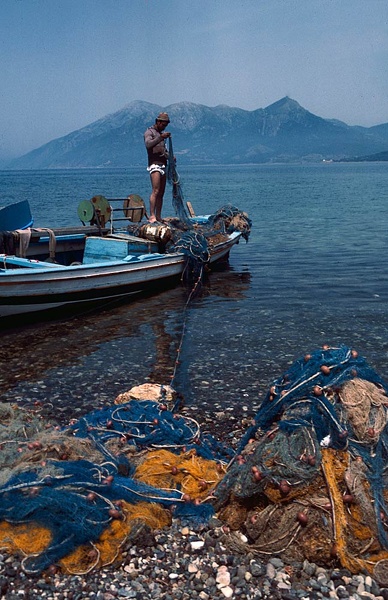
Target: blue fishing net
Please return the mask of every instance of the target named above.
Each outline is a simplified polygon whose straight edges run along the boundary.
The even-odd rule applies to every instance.
[[[388,548],[387,524],[388,520],[387,491],[388,430],[387,425],[388,385],[361,356],[346,346],[336,348],[321,348],[296,360],[284,374],[273,381],[259,410],[236,450],[225,446],[211,436],[202,434],[200,426],[195,420],[168,410],[165,404],[152,401],[133,401],[104,408],[86,415],[65,428],[51,431],[49,439],[45,440],[42,425],[37,434],[47,454],[46,460],[23,460],[23,446],[40,426],[26,420],[11,440],[7,413],[0,428],[0,439],[2,467],[0,491],[0,521],[11,523],[36,523],[51,529],[52,540],[45,552],[25,558],[24,567],[28,573],[38,573],[84,543],[96,541],[111,521],[110,511],[120,499],[134,505],[140,502],[156,503],[171,510],[173,515],[188,523],[205,523],[214,512],[234,502],[261,503],[270,488],[280,495],[276,503],[284,502],[290,492],[309,488],[321,474],[323,450],[328,448],[334,453],[348,453],[353,470],[369,482],[360,493],[365,517],[371,529],[375,528],[382,548]],[[199,458],[218,462],[226,473],[208,500],[197,504],[186,499],[181,489],[160,489],[134,478],[140,455],[157,449],[167,449],[177,455],[192,450]],[[66,444],[77,448],[80,455],[76,461],[61,454]]]
[[[319,443],[328,437],[327,446],[341,450],[349,444],[356,444],[361,452],[361,447],[351,434],[351,424],[341,410],[341,405],[334,400],[336,390],[347,381],[357,378],[372,382],[387,392],[388,388],[386,383],[368,364],[365,359],[347,347],[343,346],[338,348],[319,349],[298,359],[283,375],[272,383],[263,403],[255,417],[255,423],[246,433],[240,443],[240,451],[259,429],[266,430],[278,421],[280,429],[288,432],[307,423],[313,426]]]
[[[112,407],[107,407],[86,415],[68,429],[75,437],[88,438],[105,453],[112,460],[112,455],[108,451],[106,447],[108,441],[113,438],[119,438],[140,450],[145,449],[165,448],[174,452],[187,451],[194,448],[197,454],[203,458],[211,460],[226,460],[231,457],[231,450],[225,447],[209,435],[202,435],[200,427],[195,420],[180,416],[176,413],[167,409],[166,405],[151,401],[141,401],[131,400],[130,402]]]
[[[172,138],[170,136],[169,141],[169,155],[167,167],[167,180],[172,186],[172,202],[176,214],[185,225],[187,229],[192,229],[193,225],[191,221],[184,205],[184,200],[182,188],[179,175],[176,168],[176,161],[173,150]]]
[[[172,509],[175,516],[192,523],[204,523],[214,511],[212,505],[191,503],[187,506],[183,491],[158,489],[133,478],[137,464],[127,452],[131,445],[137,453],[162,448],[177,453],[195,451],[196,456],[225,463],[233,454],[209,435],[202,436],[199,425],[194,419],[182,417],[168,410],[165,405],[152,401],[131,401],[125,404],[116,405],[93,412],[58,432],[57,451],[65,438],[81,444],[97,452],[95,462],[83,459],[75,460],[47,460],[34,464],[25,463],[20,471],[20,465],[4,484],[0,486],[0,520],[15,524],[32,523],[48,527],[52,535],[52,542],[44,552],[24,559],[23,568],[30,573],[39,573],[86,542],[95,542],[112,520],[109,512],[118,500],[134,504],[141,502],[153,502]],[[55,445],[55,433],[48,446]],[[91,493],[94,500],[89,500]]]
[[[387,495],[388,483],[386,468],[388,457],[388,430],[387,423],[388,385],[357,352],[345,346],[335,348],[323,348],[301,357],[280,377],[272,382],[251,427],[247,430],[240,443],[233,463],[215,492],[217,510],[232,500],[253,506],[271,497],[275,503],[286,502],[289,495],[302,498],[302,506],[308,504],[308,496],[326,492],[320,482],[324,449],[330,451],[332,456],[347,456],[348,466],[345,470],[345,478],[337,484],[353,501],[357,500],[365,522],[371,532],[375,531],[382,549],[388,549],[387,523],[388,519]],[[360,542],[355,534],[349,545],[356,547]],[[292,513],[287,528],[294,524],[296,514]],[[327,493],[332,494],[326,479]],[[333,505],[333,510],[343,510]],[[332,504],[336,494],[331,497]]]

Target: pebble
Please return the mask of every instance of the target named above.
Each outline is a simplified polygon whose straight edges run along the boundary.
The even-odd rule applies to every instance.
[[[175,523],[166,531],[156,533],[150,546],[134,546],[124,549],[120,563],[80,576],[63,574],[59,571],[53,575],[43,574],[37,577],[28,576],[22,571],[19,558],[7,556],[3,550],[0,556],[0,600],[117,600],[121,599],[146,600],[222,600],[229,598],[240,600],[318,600],[327,598],[334,600],[388,600],[388,588],[381,587],[371,576],[362,574],[352,575],[345,568],[327,569],[305,560],[302,564],[285,565],[277,556],[262,560],[251,555],[231,555],[221,542],[219,522],[214,521],[213,526],[200,527],[198,531],[178,527]],[[204,539],[212,539],[212,544],[204,544]],[[189,543],[187,535],[196,538]]]

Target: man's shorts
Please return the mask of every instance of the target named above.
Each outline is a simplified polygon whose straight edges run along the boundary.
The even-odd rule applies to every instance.
[[[155,172],[159,172],[161,175],[165,175],[166,174],[165,169],[166,169],[166,165],[152,164],[148,167],[147,166],[147,171],[151,174]]]

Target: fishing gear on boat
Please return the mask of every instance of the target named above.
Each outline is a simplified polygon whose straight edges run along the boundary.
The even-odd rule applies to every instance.
[[[168,153],[167,176],[167,180],[172,186],[172,201],[175,212],[188,229],[191,229],[193,226],[185,207],[184,202],[183,193],[180,181],[180,178],[176,168],[176,161],[173,150],[172,138],[169,136],[168,143]]]

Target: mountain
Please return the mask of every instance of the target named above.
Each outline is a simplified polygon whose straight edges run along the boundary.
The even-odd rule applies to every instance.
[[[350,158],[344,158],[339,162],[384,162],[388,161],[388,151],[384,151],[375,154]]]
[[[146,165],[146,154],[143,142],[143,133],[148,126],[154,123],[155,116],[163,110],[169,113],[171,121],[170,128],[175,152],[179,164],[230,164],[335,160],[373,154],[386,151],[388,147],[388,123],[368,128],[348,125],[341,121],[324,119],[309,112],[293,99],[286,97],[265,108],[252,111],[221,105],[213,107],[187,102],[181,102],[164,107],[142,101],[135,101],[123,108],[63,137],[54,140],[12,161],[6,167],[17,169],[73,168],[98,167],[120,167]]]

